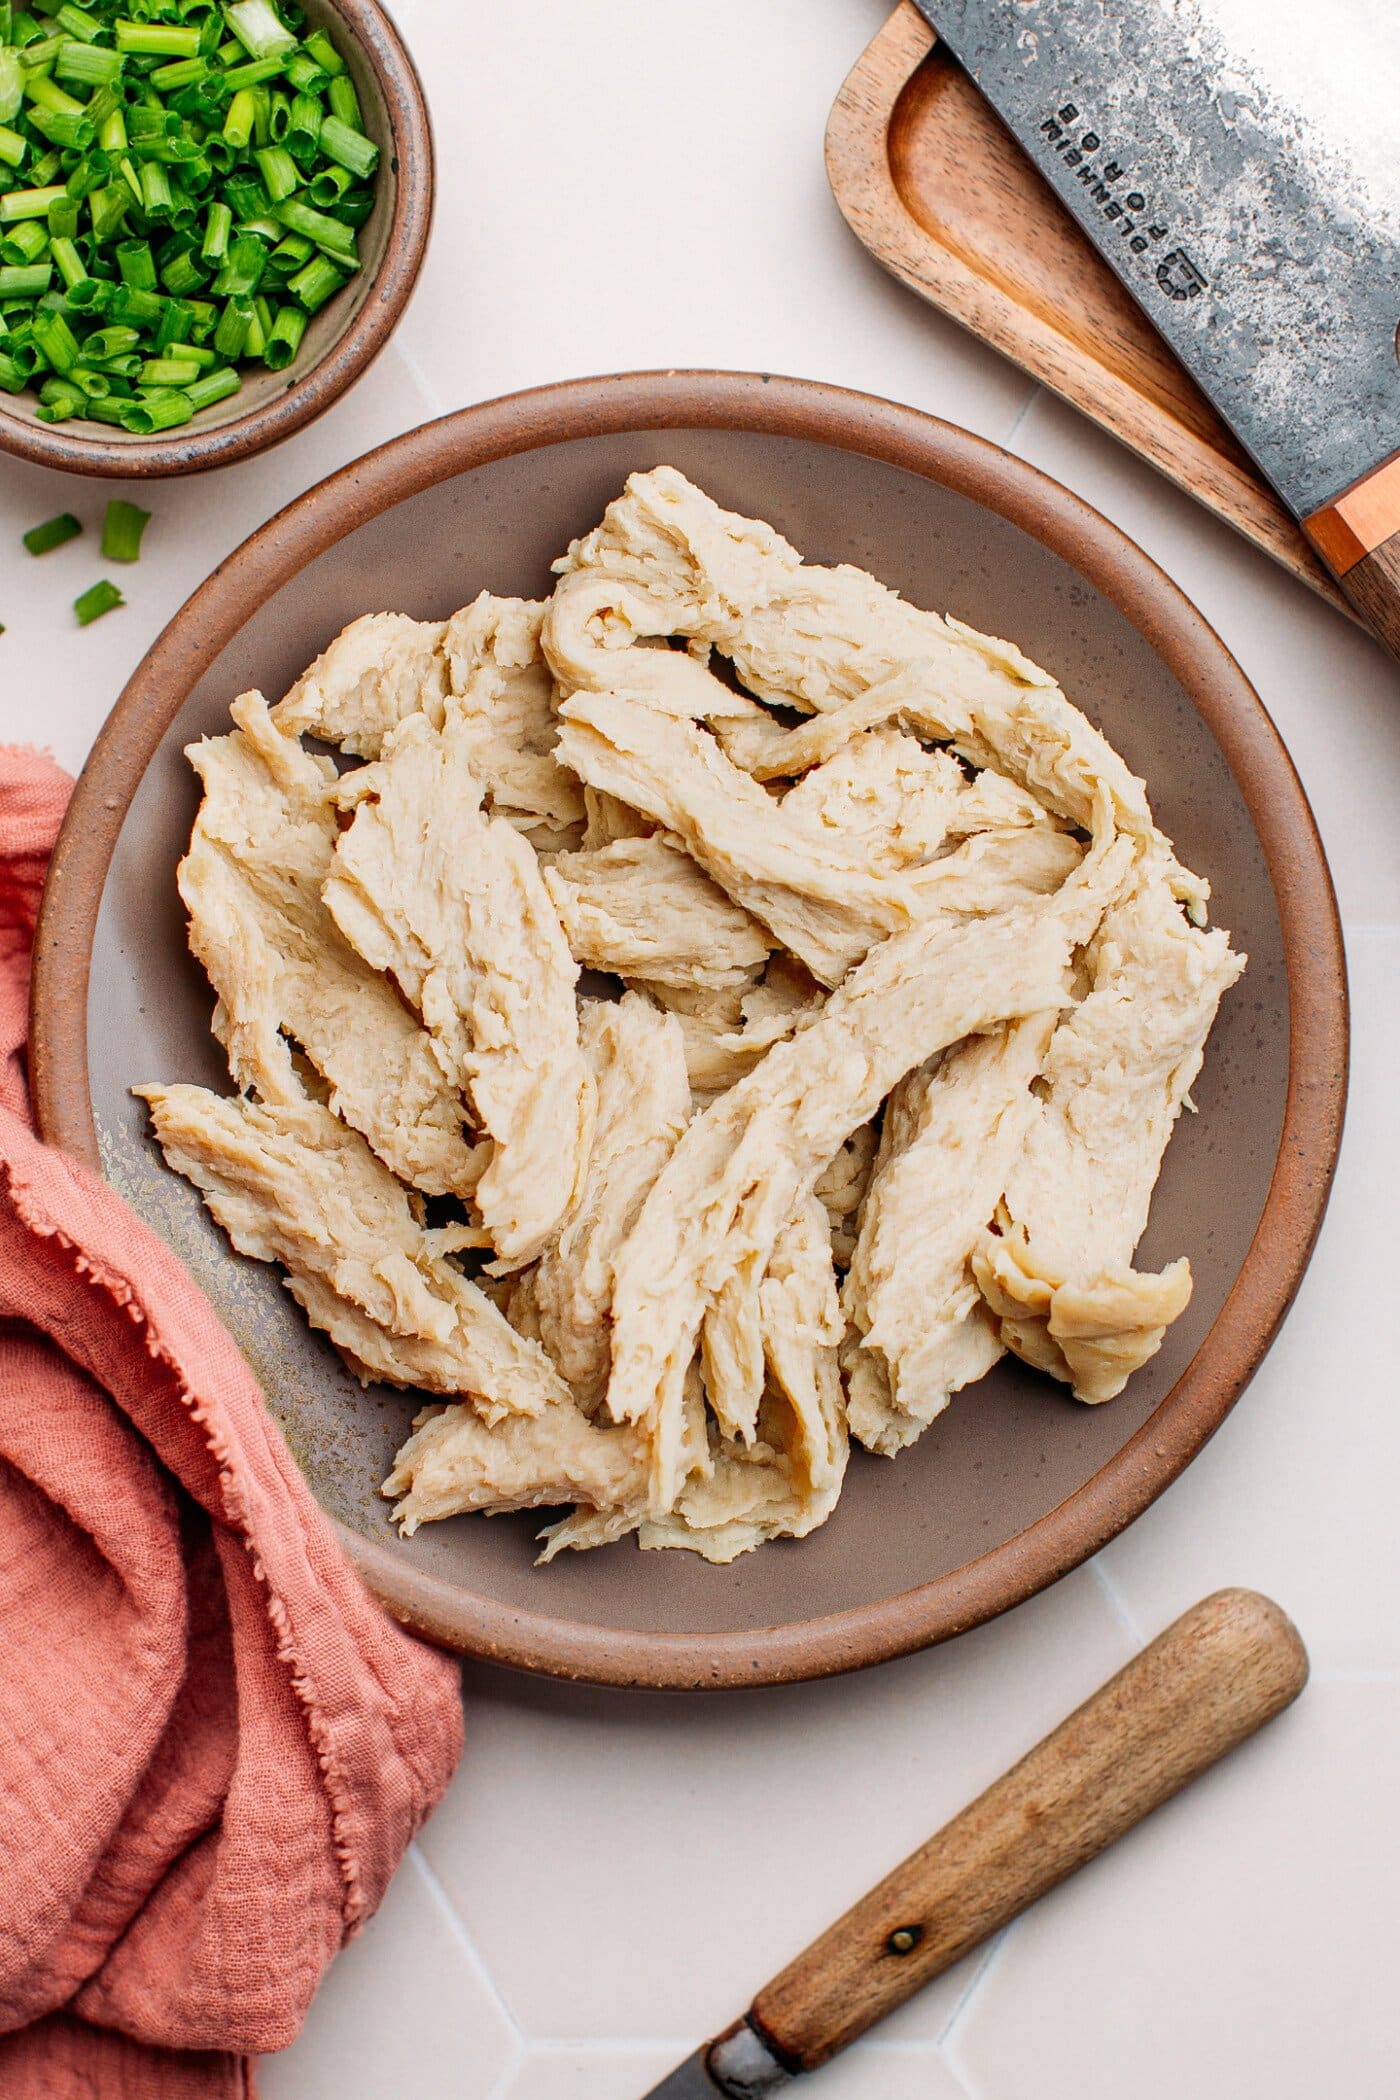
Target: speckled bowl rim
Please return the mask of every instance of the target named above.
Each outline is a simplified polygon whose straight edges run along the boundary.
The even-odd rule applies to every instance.
[[[193,422],[163,436],[120,441],[79,434],[71,425],[33,423],[0,411],[0,451],[53,469],[95,477],[141,480],[206,471],[247,459],[284,441],[324,413],[358,380],[388,342],[411,295],[425,258],[433,214],[435,181],[432,127],[419,75],[397,28],[377,0],[326,0],[362,52],[384,96],[396,182],[394,203],[384,250],[360,309],[319,359],[279,395],[244,414],[201,430]]]
[[[580,437],[676,427],[734,430],[794,437],[864,455],[937,482],[1017,525],[1079,572],[1133,624],[1179,681],[1223,751],[1261,842],[1281,922],[1291,1019],[1285,1121],[1263,1214],[1233,1288],[1192,1361],[1140,1431],[1082,1487],[1012,1539],[958,1569],[904,1593],[839,1614],[752,1631],[664,1633],[562,1620],[475,1595],[339,1525],[345,1547],[368,1585],[397,1618],[435,1642],[477,1658],[569,1680],[668,1689],[761,1685],[815,1678],[880,1662],[950,1638],[1023,1601],[1086,1560],[1160,1496],[1216,1430],[1260,1363],[1298,1287],[1322,1221],[1340,1142],[1347,1077],[1348,1007],[1341,929],[1327,863],[1302,784],[1264,707],[1223,643],[1173,582],[1117,528],[1061,485],[986,441],[905,406],[810,381],[743,373],[666,371],[581,379],[497,399],[431,422],[371,452],[301,496],[243,544],[178,611],[124,689],[78,782],[51,864],[36,938],[30,1057],[41,1133],[100,1172],[87,1071],[87,975],[103,885],[126,810],[158,742],[203,671],[256,607],[294,573],[361,524],[436,483],[502,457]]]

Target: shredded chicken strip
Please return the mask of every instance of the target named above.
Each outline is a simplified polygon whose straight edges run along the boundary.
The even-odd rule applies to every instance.
[[[775,1237],[853,1130],[866,1121],[903,1074],[957,1039],[1018,1015],[1060,1006],[1068,997],[1068,965],[1072,947],[1086,940],[1132,864],[1132,845],[1122,840],[1096,852],[1054,898],[971,928],[920,927],[882,943],[830,998],[810,1025],[769,1052],[759,1065],[691,1124],[651,1192],[615,1264],[613,1359],[607,1404],[615,1417],[653,1424],[650,1485],[652,1514],[665,1514],[678,1492],[676,1460],[683,1380],[704,1316],[725,1278],[752,1257],[764,1268]]]
[[[748,983],[773,946],[757,920],[730,899],[696,864],[680,844],[661,832],[648,837],[623,839],[597,850],[559,855],[545,871],[545,881],[576,960],[587,967],[664,984],[719,990]]]
[[[490,812],[508,818],[542,853],[575,843],[585,821],[584,794],[575,776],[557,761],[553,679],[540,651],[540,633],[545,607],[539,602],[483,594],[447,622],[442,641],[448,692],[443,711],[463,720],[472,771],[481,783]]]
[[[1090,990],[1055,1033],[1044,1063],[1040,1102],[1007,1179],[999,1220],[1000,1236],[984,1235],[973,1268],[1009,1347],[1092,1403],[1112,1398],[1153,1353],[1189,1298],[1192,1278],[1184,1257],[1154,1276],[1131,1269],[1168,1139],[1199,1068],[1220,998],[1245,967],[1223,932],[1189,925],[1155,866],[1105,917],[1089,956]]]
[[[973,766],[994,767],[1031,791],[1048,810],[1087,829],[1104,819],[1162,858],[1174,893],[1200,914],[1209,886],[1178,863],[1152,818],[1144,785],[1052,679],[1011,644],[986,636],[955,619],[916,609],[863,570],[807,565],[774,527],[724,510],[672,467],[633,474],[597,526],[554,565],[563,578],[587,577],[576,606],[557,591],[544,639],[565,691],[607,678],[604,656],[648,634],[701,638],[731,658],[746,688],[764,700],[822,714],[904,675],[911,688],[898,713],[923,736],[950,742]]]
[[[857,1241],[843,1296],[852,1331],[843,1354],[852,1433],[873,1450],[889,1456],[916,1439],[958,1390],[986,1374],[1004,1347],[971,1273],[971,1258],[993,1216],[1037,1105],[1032,1090],[1057,1017],[1053,1012],[1020,1020],[987,1036],[974,1036],[900,1082],[887,1103],[881,1148],[860,1218]]]
[[[310,734],[353,755],[376,758],[385,736],[407,715],[425,708],[439,720],[448,677],[441,649],[446,623],[418,621],[400,613],[384,612],[355,618],[325,649],[272,711],[275,726],[290,738]]]
[[[614,1255],[630,1231],[645,1199],[691,1116],[690,1093],[679,1026],[672,1016],[661,1014],[640,994],[629,993],[618,1003],[588,1001],[580,1033],[597,1088],[597,1117],[588,1166],[577,1207],[529,1275],[532,1320],[541,1340],[585,1411],[594,1413],[608,1383]]]
[[[327,1084],[331,1108],[369,1141],[388,1166],[425,1193],[470,1195],[483,1166],[464,1133],[465,1103],[434,1055],[431,1039],[384,979],[342,939],[323,905],[320,889],[332,863],[337,836],[334,768],[273,727],[262,695],[251,691],[233,702],[234,732],[190,746],[187,754],[205,789],[177,882],[189,915],[189,942],[218,995],[213,1024],[239,1088],[254,1088],[265,1102],[297,1102],[303,1095],[287,1038],[293,1037]]]
[[[435,1392],[473,1395],[485,1421],[539,1414],[568,1400],[567,1390],[542,1349],[517,1335],[486,1295],[445,1257],[475,1237],[470,1229],[423,1227],[408,1193],[357,1135],[315,1099],[271,1104],[218,1096],[200,1087],[147,1085],[132,1090],[149,1103],[155,1135],[170,1166],[199,1188],[212,1214],[242,1254],[284,1266],[288,1289],[361,1375]]]
[[[325,903],[347,939],[374,968],[390,973],[424,1019],[445,1072],[466,1089],[494,1149],[474,1197],[503,1269],[520,1267],[535,1258],[561,1223],[580,1187],[591,1138],[595,1089],[579,1044],[574,965],[533,850],[508,823],[481,812],[481,788],[471,767],[471,726],[450,714],[439,731],[422,714],[409,716],[385,739],[380,759],[343,779],[339,800],[355,814],[336,846],[334,867],[323,888]]]

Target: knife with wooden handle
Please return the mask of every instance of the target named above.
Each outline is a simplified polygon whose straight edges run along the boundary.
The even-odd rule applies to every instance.
[[[758,1992],[748,2013],[659,2084],[647,2100],[762,2100],[828,2060],[1259,1729],[1297,1697],[1308,1675],[1307,1653],[1293,1624],[1277,1605],[1253,1591],[1230,1589],[1215,1593],[1188,1611],[960,1814],[899,1866]]]
[[[1127,7],[1099,0],[914,0],[929,22],[1260,467],[1371,630],[1400,657],[1400,157],[1394,149],[1394,110],[1400,91],[1400,10],[1368,0],[1331,0],[1325,9],[1270,0],[1139,0]]]

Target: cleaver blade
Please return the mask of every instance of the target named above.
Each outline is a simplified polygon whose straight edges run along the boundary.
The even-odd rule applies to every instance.
[[[919,0],[915,0],[917,5],[1251,455],[1373,629],[1400,655],[1400,157],[1393,114],[1400,99],[1400,11],[1391,0],[1334,0],[1325,12],[1292,0]]]

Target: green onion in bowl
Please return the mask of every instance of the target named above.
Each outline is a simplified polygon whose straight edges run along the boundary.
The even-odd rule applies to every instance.
[[[235,393],[250,366],[280,372],[295,363],[308,318],[337,295],[361,265],[356,234],[371,208],[380,149],[366,135],[345,60],[325,28],[308,33],[295,0],[94,0],[82,7],[53,0],[0,0],[0,389],[38,393],[41,420],[114,424],[137,436],[171,429]]]

